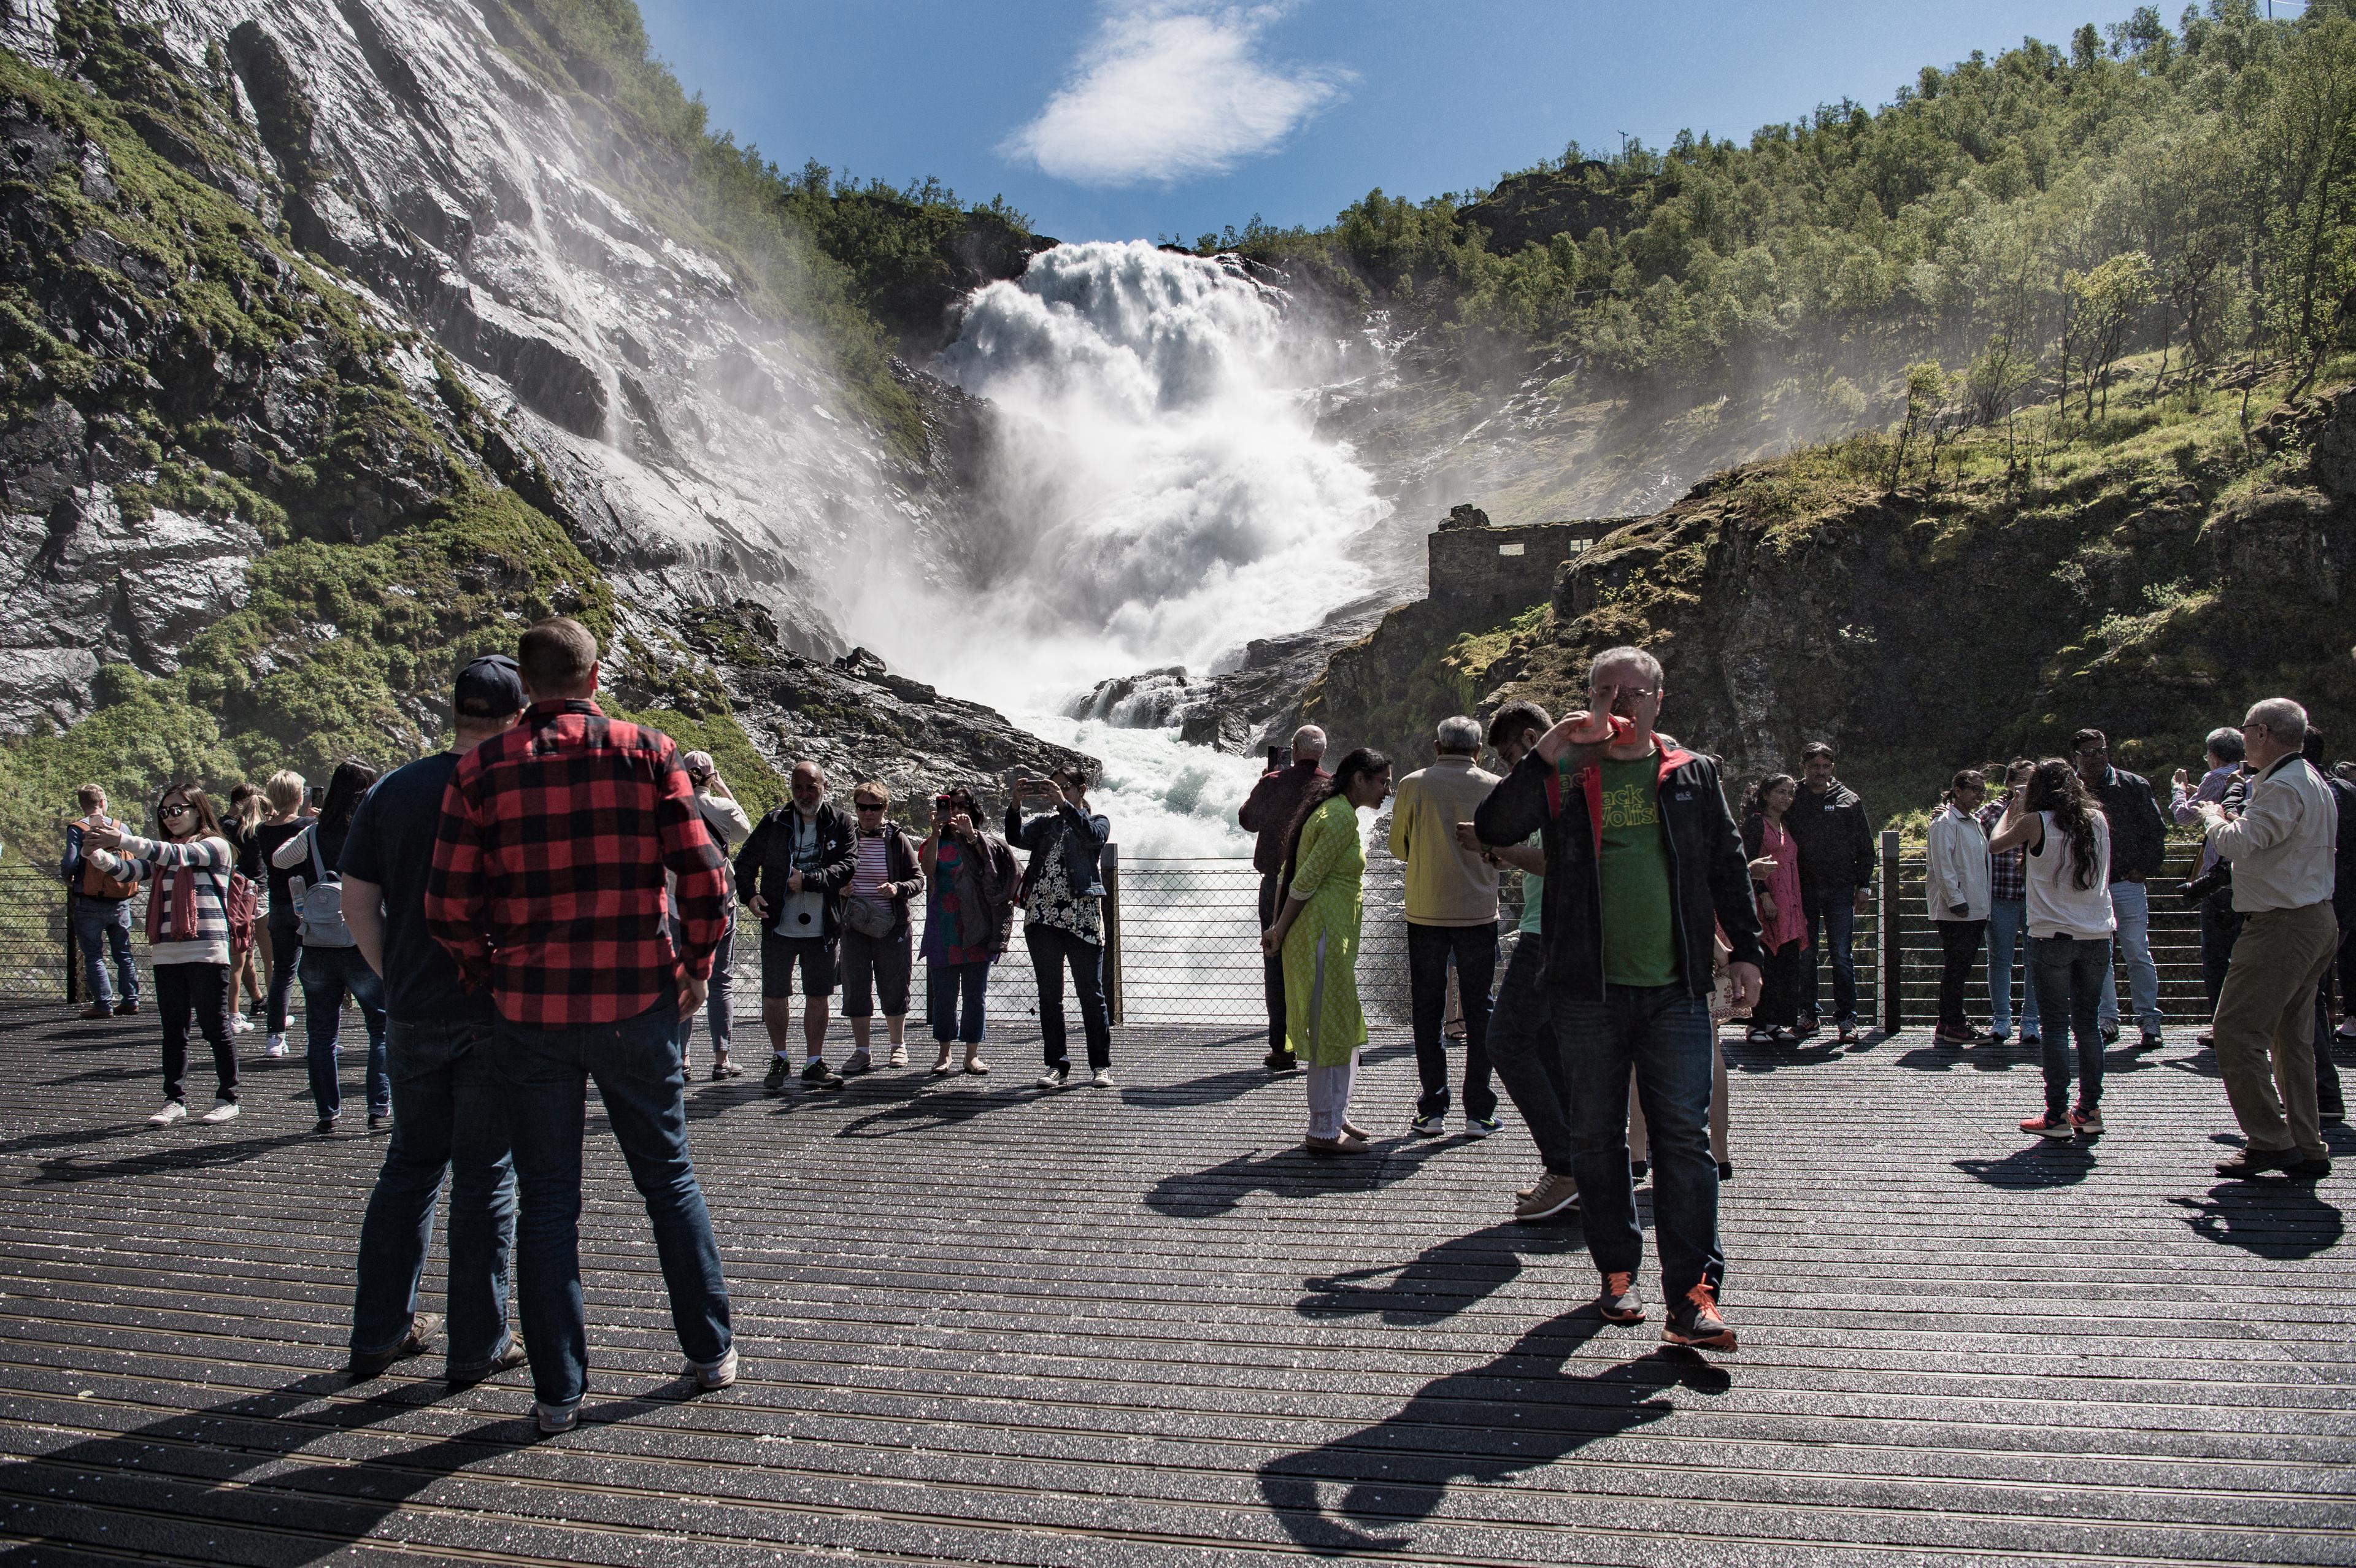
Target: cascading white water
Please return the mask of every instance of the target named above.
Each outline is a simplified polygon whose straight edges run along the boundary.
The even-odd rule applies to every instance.
[[[1134,242],[1062,245],[1035,258],[1020,282],[989,284],[969,300],[960,336],[941,357],[944,374],[995,408],[985,517],[977,517],[960,582],[897,589],[852,607],[860,640],[948,689],[993,701],[1029,729],[1107,759],[1106,802],[1125,844],[1142,853],[1235,853],[1242,842],[1232,812],[1260,764],[1178,743],[1174,731],[1131,730],[1066,716],[1071,698],[1107,677],[1172,665],[1199,675],[1251,638],[1303,629],[1374,586],[1365,547],[1392,512],[1348,447],[1315,431],[1318,390],[1372,370],[1373,348],[1319,324],[1234,258],[1203,259]]]

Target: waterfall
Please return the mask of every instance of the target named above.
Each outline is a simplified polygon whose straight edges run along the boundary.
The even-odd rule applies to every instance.
[[[1102,681],[1151,670],[1150,685],[1167,689],[1179,667],[1198,677],[1250,639],[1301,630],[1375,587],[1368,546],[1393,511],[1346,444],[1317,432],[1316,408],[1324,392],[1380,370],[1378,352],[1354,330],[1329,323],[1236,257],[1201,258],[1136,242],[1066,244],[1037,256],[1020,281],[991,283],[969,298],[958,338],[941,355],[941,373],[993,408],[979,512],[963,521],[959,561],[925,563],[926,583],[901,590],[895,608],[863,597],[851,612],[859,640],[946,688],[991,700],[1030,729],[1103,755],[1123,805],[1173,852],[1233,853],[1240,840],[1232,812],[1257,765],[1178,743],[1175,733],[1113,727],[1154,717],[1139,702],[1119,710],[1087,695]]]

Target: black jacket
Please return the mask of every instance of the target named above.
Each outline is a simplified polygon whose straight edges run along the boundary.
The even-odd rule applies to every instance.
[[[1025,819],[1019,800],[1010,800],[1005,817],[1005,837],[1009,845],[1031,854],[1030,867],[1034,873],[1043,855],[1062,854],[1076,896],[1102,896],[1101,850],[1109,838],[1109,821],[1102,815],[1085,812],[1067,800],[1053,811]],[[1036,876],[1026,874],[1023,885],[1026,892]]]
[[[1566,790],[1554,768],[1533,752],[1496,786],[1473,814],[1479,840],[1494,848],[1517,844],[1540,831],[1547,864],[1541,916],[1549,987],[1587,1001],[1603,998],[1601,888],[1599,869],[1601,838],[1600,769],[1581,769]],[[1680,969],[1687,987],[1696,997],[1708,996],[1713,984],[1713,928],[1722,927],[1736,962],[1762,964],[1761,931],[1745,857],[1714,763],[1665,743],[1658,758],[1657,796],[1661,828],[1671,872],[1671,902],[1680,939]]]
[[[1871,887],[1875,880],[1877,859],[1874,832],[1860,795],[1835,779],[1824,795],[1815,794],[1803,783],[1783,823],[1798,848],[1802,885],[1810,891]]]
[[[737,856],[735,869],[738,897],[749,908],[755,896],[764,896],[773,915],[788,897],[792,831],[787,820],[796,810],[789,800],[769,812],[757,823]],[[815,821],[819,841],[819,865],[805,876],[806,884],[824,893],[823,937],[830,939],[839,936],[841,891],[855,871],[854,827],[830,801],[821,805]]]
[[[2108,820],[2111,844],[2110,881],[2142,880],[2160,873],[2166,854],[2166,828],[2150,784],[2141,775],[2111,767],[2089,792],[2101,805]]]

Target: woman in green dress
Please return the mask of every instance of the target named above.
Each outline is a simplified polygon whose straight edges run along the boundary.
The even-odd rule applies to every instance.
[[[1366,863],[1357,811],[1378,807],[1390,792],[1391,761],[1380,752],[1361,747],[1344,756],[1333,775],[1313,784],[1290,830],[1283,877],[1285,894],[1279,915],[1262,937],[1265,953],[1282,955],[1287,1003],[1286,1044],[1305,1069],[1310,1123],[1303,1147],[1318,1155],[1357,1154],[1370,1147],[1365,1134],[1348,1122],[1346,1113],[1359,1053],[1368,1038],[1354,971],[1360,940],[1363,877]]]

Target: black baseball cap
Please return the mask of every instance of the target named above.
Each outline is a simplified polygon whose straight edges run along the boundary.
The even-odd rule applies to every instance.
[[[502,654],[491,654],[477,657],[459,672],[454,685],[454,707],[459,714],[472,718],[501,718],[522,710],[527,705],[517,661]]]

